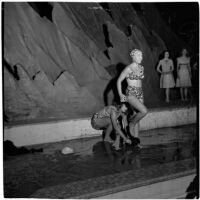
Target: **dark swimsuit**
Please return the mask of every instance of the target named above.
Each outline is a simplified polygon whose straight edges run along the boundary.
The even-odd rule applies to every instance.
[[[143,94],[142,87],[128,86],[126,90],[126,95],[129,96],[134,96],[140,100],[144,101],[143,100]],[[140,80],[144,78],[144,70],[143,66],[139,66],[141,67],[141,69],[138,75],[136,75],[133,71],[129,73],[127,77],[126,78],[126,79],[135,80]]]

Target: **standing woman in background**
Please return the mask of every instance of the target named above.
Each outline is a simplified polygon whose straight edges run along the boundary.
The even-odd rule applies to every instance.
[[[131,135],[135,138],[140,139],[138,138],[139,132],[139,124],[138,122],[147,114],[147,110],[143,103],[142,78],[143,80],[144,76],[144,69],[142,65],[140,65],[142,61],[143,57],[142,53],[139,49],[135,49],[131,51],[130,55],[132,59],[132,63],[125,68],[120,75],[117,81],[117,86],[118,92],[121,102],[128,102],[132,108],[132,109],[136,110],[136,114],[132,117],[130,118],[129,123],[129,131]],[[122,82],[125,78],[126,79],[128,86],[126,90],[126,94],[125,96],[122,92]]]
[[[164,57],[163,59],[159,61],[159,63],[157,67],[157,70],[160,74],[161,72],[160,83],[160,88],[165,88],[166,102],[169,102],[170,100],[170,88],[172,88],[176,85],[175,84],[174,78],[172,73],[174,69],[173,61],[170,59],[169,58],[169,52],[167,51],[164,52]]]
[[[182,101],[186,101],[188,100],[187,96],[188,92],[188,87],[190,87],[192,86],[191,81],[191,72],[190,61],[190,57],[188,57],[188,53],[186,49],[184,49],[182,50],[182,54],[181,56],[177,58],[177,78],[176,87],[180,87],[180,91],[181,99]]]

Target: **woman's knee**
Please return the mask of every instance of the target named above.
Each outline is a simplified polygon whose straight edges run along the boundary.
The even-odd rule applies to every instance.
[[[145,116],[147,113],[148,112],[146,107],[144,106],[143,102],[139,101],[137,98],[133,97],[128,100],[130,101],[128,101],[131,106],[131,107],[135,108],[141,113]]]
[[[141,111],[141,113],[144,115],[142,116],[146,116],[148,112],[147,108],[144,106],[144,107]]]

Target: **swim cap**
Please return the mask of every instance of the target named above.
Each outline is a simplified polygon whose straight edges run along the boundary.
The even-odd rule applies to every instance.
[[[138,49],[133,49],[130,54],[131,57],[138,53],[142,53],[142,51]]]

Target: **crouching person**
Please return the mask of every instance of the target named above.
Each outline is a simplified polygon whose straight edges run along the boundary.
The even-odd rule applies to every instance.
[[[119,144],[120,136],[122,137],[125,143],[127,143],[131,144],[131,140],[127,138],[124,134],[122,130],[125,127],[122,127],[123,125],[126,126],[128,125],[126,121],[127,121],[126,118],[128,110],[128,105],[127,107],[126,103],[123,103],[117,106],[111,105],[106,107],[100,111],[94,114],[91,120],[91,124],[94,129],[99,130],[103,130],[103,134],[105,134],[104,142],[105,141],[112,142],[111,138],[110,137],[111,132],[114,130],[116,134],[116,139],[113,145],[116,148],[114,149],[119,149]],[[122,123],[119,122],[119,118],[121,117],[122,119]]]

